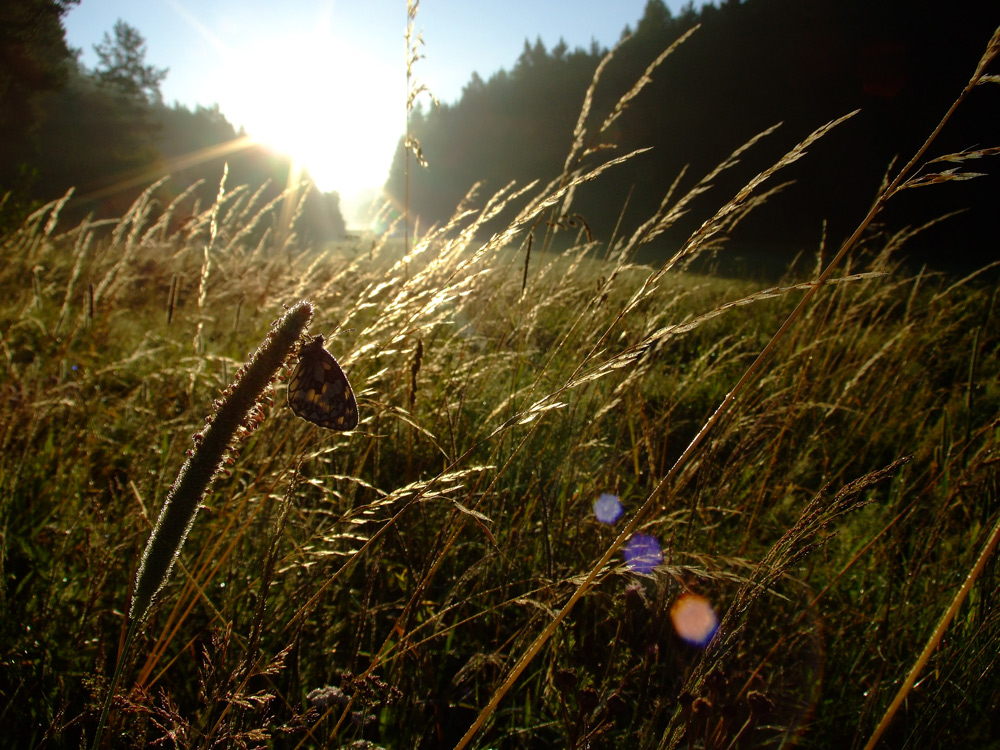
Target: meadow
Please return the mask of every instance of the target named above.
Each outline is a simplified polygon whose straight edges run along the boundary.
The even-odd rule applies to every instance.
[[[1000,417],[996,266],[960,278],[904,265],[906,242],[920,228],[877,229],[878,210],[905,186],[937,190],[988,149],[900,163],[853,237],[804,251],[779,284],[694,271],[691,263],[727,253],[726,236],[829,126],[790,144],[787,156],[721,205],[673,256],[656,266],[635,260],[712,182],[714,174],[667,199],[636,231],[593,241],[571,213],[572,190],[628,157],[584,163],[587,138],[599,134],[587,97],[563,176],[468,199],[450,222],[402,240],[387,208],[385,231],[318,249],[298,240],[294,212],[222,179],[217,200],[181,223],[183,197],[164,204],[153,185],[118,221],[61,225],[57,201],[2,238],[0,473],[2,647],[0,724],[11,747],[77,747],[91,743],[119,664],[103,742],[107,747],[484,748],[865,747],[1000,747],[996,541],[1000,532],[997,463]],[[131,638],[129,609],[144,548],[186,456],[201,450],[206,420],[221,409],[242,366],[292,305],[344,367],[358,399],[361,424],[350,433],[324,429],[294,416],[284,402],[293,355],[238,429],[225,470],[212,482],[168,580]],[[702,637],[681,636],[684,603],[710,606]],[[975,87],[1000,49],[999,31],[969,84]],[[483,233],[499,216],[507,228]]]

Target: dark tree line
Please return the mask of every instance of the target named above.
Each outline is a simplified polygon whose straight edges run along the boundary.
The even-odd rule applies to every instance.
[[[615,149],[598,153],[593,159],[651,145],[654,149],[580,189],[573,205],[600,238],[608,239],[630,194],[624,228],[631,228],[652,214],[681,170],[689,167],[680,189],[689,187],[750,137],[781,121],[783,126],[741,159],[666,237],[663,245],[679,242],[754,175],[823,123],[859,108],[862,112],[819,142],[804,160],[781,175],[795,183],[740,225],[734,236],[744,247],[765,246],[780,256],[817,247],[826,221],[828,243],[840,241],[865,213],[893,159],[910,157],[969,79],[1000,19],[1000,5],[993,0],[972,0],[950,5],[931,0],[730,0],[696,10],[689,4],[675,17],[661,0],[649,0],[642,16],[601,77],[590,120],[592,129],[658,54],[697,23],[701,28],[653,73],[653,82],[633,101],[610,135]],[[485,180],[487,194],[514,180],[551,179],[561,173],[586,88],[606,49],[568,50],[563,43],[547,51],[540,40],[526,47],[512,68],[484,79],[473,76],[458,102],[415,114],[411,126],[429,162],[427,169],[411,170],[410,208],[425,224],[447,218],[475,180]],[[889,230],[923,222],[948,210],[968,207],[970,211],[925,234],[924,248],[953,261],[964,253],[972,263],[997,254],[993,220],[1000,182],[993,176],[928,190],[906,191],[883,217]],[[1000,89],[982,85],[944,133],[935,154],[967,147],[999,145]],[[388,184],[389,193],[402,197],[402,151],[398,152]]]
[[[8,204],[24,199],[24,187],[31,179],[30,159],[33,149],[33,132],[42,116],[39,99],[43,93],[58,90],[66,84],[71,57],[61,22],[62,17],[77,0],[21,0],[0,4],[0,161],[0,185],[7,191],[14,189],[13,200],[8,196]]]
[[[248,185],[254,189],[266,184],[260,205],[278,195],[288,183],[292,166],[290,160],[244,138],[215,106],[190,108],[164,104],[159,87],[169,71],[145,63],[145,41],[139,31],[120,20],[95,48],[99,62],[93,71],[79,63],[79,53],[66,47],[62,18],[74,0],[7,0],[0,11],[0,196],[6,196],[1,220],[6,227],[18,224],[29,211],[75,187],[74,197],[62,212],[68,221],[76,221],[93,211],[98,217],[119,217],[145,188],[167,174],[172,178],[158,190],[157,197],[164,205],[200,179],[204,182],[190,197],[185,207],[206,206],[215,199],[224,165],[228,164],[227,186]],[[299,228],[315,240],[338,238],[346,231],[336,193],[323,193],[311,187]]]

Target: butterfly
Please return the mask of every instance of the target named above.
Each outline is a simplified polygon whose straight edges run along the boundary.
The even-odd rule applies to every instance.
[[[324,428],[342,431],[349,431],[357,427],[359,421],[358,408],[354,392],[338,362],[324,347],[324,337],[317,334],[299,347],[298,362],[293,371],[288,385],[287,398],[288,405],[297,416]]]

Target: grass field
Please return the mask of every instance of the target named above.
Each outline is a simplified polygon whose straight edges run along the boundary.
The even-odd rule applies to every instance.
[[[553,209],[566,207],[570,173],[560,182],[503,193],[418,238],[407,252],[386,234],[320,250],[298,242],[292,225],[236,187],[178,231],[174,208],[145,196],[117,223],[59,227],[57,203],[41,210],[0,245],[0,349],[5,373],[0,411],[0,517],[2,521],[0,724],[11,747],[78,747],[91,741],[119,659],[124,669],[107,719],[106,746],[477,748],[862,747],[902,688],[905,701],[888,726],[881,747],[1000,747],[996,560],[1000,371],[995,268],[964,279],[902,269],[905,236],[862,232],[820,287],[816,282],[836,248],[811,249],[776,287],[685,272],[684,262],[720,245],[726,229],[764,190],[759,186],[725,204],[673,261],[659,268],[633,264],[634,253],[669,219],[674,202],[638,234],[591,244],[576,227],[567,251],[547,250]],[[323,333],[358,395],[361,423],[352,433],[324,430],[291,414],[280,378],[243,423],[226,468],[207,493],[170,577],[132,641],[128,608],[143,550],[187,453],[196,449],[214,405],[287,307],[310,301],[310,334]],[[707,602],[721,622],[707,644],[693,644],[678,635],[680,603]],[[613,524],[597,520],[593,505],[603,494],[619,497],[624,513]],[[744,385],[736,385],[805,295],[812,294]],[[517,217],[491,239],[479,229],[502,206]],[[909,689],[905,680],[928,645],[930,657]]]

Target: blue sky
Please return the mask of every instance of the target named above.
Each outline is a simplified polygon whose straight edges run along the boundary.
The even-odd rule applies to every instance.
[[[147,42],[147,63],[170,69],[161,90],[167,103],[218,105],[231,122],[304,163],[322,189],[339,191],[352,224],[385,180],[405,116],[405,71],[403,34],[406,26],[406,0],[288,0],[284,2],[246,0],[84,0],[64,17],[69,45],[83,50],[83,62],[90,67],[96,63],[93,48],[120,18],[140,30]],[[455,102],[474,70],[486,79],[499,68],[511,68],[527,39],[541,38],[549,49],[563,38],[570,47],[588,47],[595,38],[602,47],[612,47],[627,24],[633,26],[641,16],[647,0],[514,0],[483,2],[476,0],[422,0],[415,25],[425,41],[416,74],[442,102]],[[667,2],[676,13],[681,2]]]

